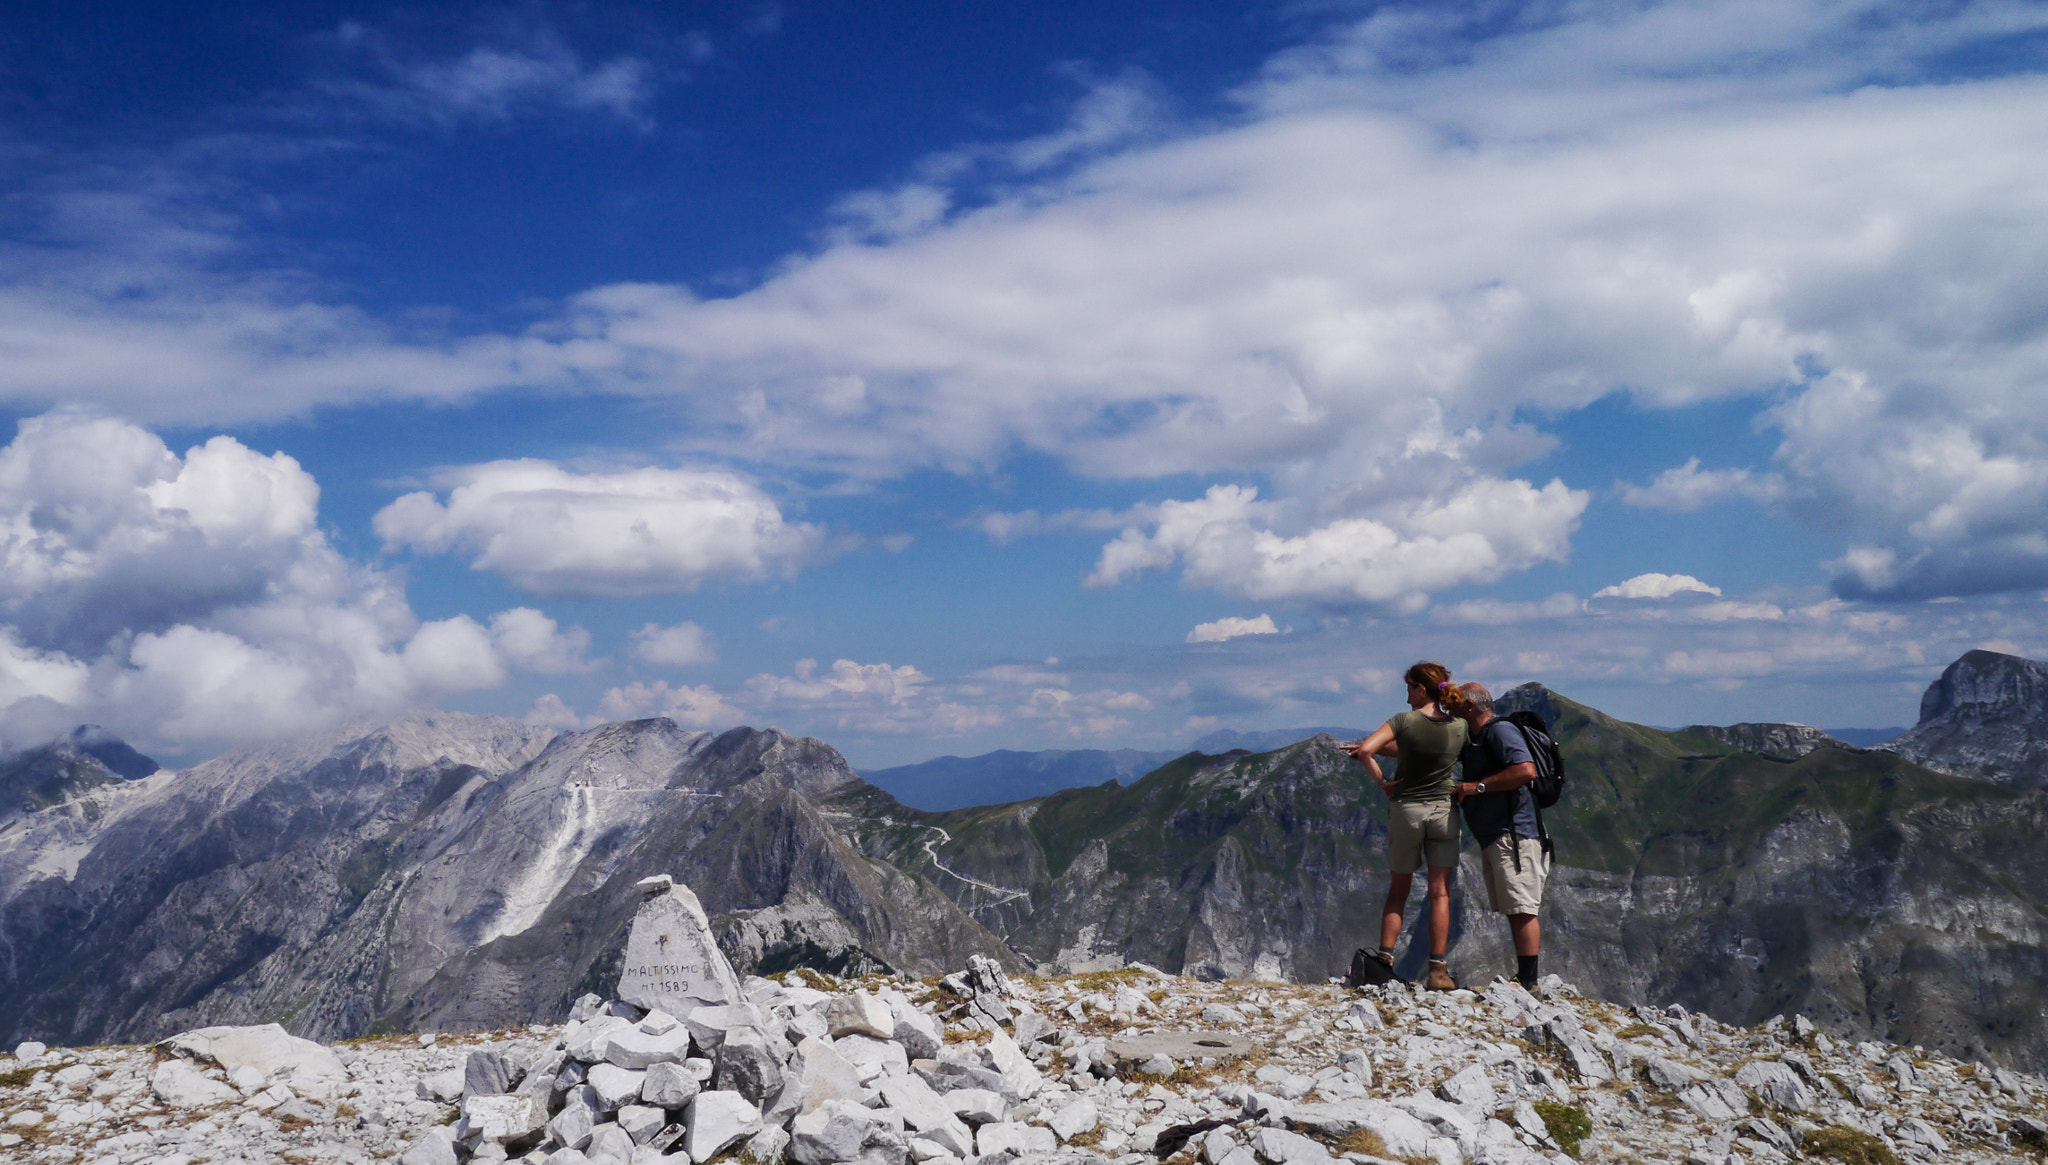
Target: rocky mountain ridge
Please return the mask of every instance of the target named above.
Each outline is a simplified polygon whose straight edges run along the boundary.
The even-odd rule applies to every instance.
[[[669,869],[701,889],[727,954],[746,971],[934,972],[978,954],[1050,975],[1117,969],[1134,959],[1194,977],[1315,981],[1344,966],[1375,918],[1384,883],[1384,800],[1324,737],[1265,754],[1185,755],[1142,778],[1007,805],[927,814],[857,779],[830,747],[771,730],[697,734],[655,719],[560,735],[493,718],[436,715],[223,758],[180,774],[158,774],[0,821],[0,1041],[31,1037],[78,1043],[146,1039],[202,1024],[275,1022],[322,1039],[425,1027],[542,1022],[615,974],[640,874]],[[2048,1062],[2041,952],[2048,947],[2048,861],[2033,842],[2048,825],[2048,794],[1935,774],[1887,751],[1815,746],[1809,731],[1760,726],[1666,732],[1617,721],[1534,685],[1502,696],[1553,721],[1574,777],[1567,804],[1549,818],[1560,856],[1545,914],[1545,964],[1614,1004],[1682,1005],[1744,1027],[1776,1013],[1805,1012],[1836,1037],[1916,1043],[1964,1058],[2038,1068]],[[1453,972],[1480,984],[1509,966],[1506,937],[1465,868],[1454,896]],[[1407,950],[1400,968],[1419,975],[1420,952]]]

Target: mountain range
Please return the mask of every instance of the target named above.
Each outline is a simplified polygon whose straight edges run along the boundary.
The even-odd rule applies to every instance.
[[[691,733],[658,718],[560,734],[497,718],[435,713],[225,756],[180,772],[72,781],[49,803],[0,804],[0,1043],[32,1037],[73,1044],[143,1040],[203,1024],[276,1022],[315,1038],[553,1020],[584,990],[609,990],[641,876],[669,872],[695,889],[741,968],[938,973],[982,952],[1017,970],[1083,971],[1139,961],[1200,976],[1318,980],[1341,969],[1371,928],[1384,885],[1385,802],[1324,734],[1274,749],[1184,753],[1142,774],[993,806],[917,810],[854,774],[828,745],[770,729]],[[1621,722],[1533,684],[1502,694],[1502,707],[1531,706],[1553,723],[1572,777],[1567,802],[1549,816],[1559,858],[1545,910],[1545,966],[1607,1000],[1677,1002],[1734,1023],[1801,1011],[1843,1037],[1869,1036],[2037,1069],[2047,1064],[2048,860],[2035,841],[2048,825],[2048,796],[2023,766],[1986,770],[1982,748],[1944,774],[1943,740],[2032,739],[2043,712],[2008,676],[2037,676],[2040,664],[1972,652],[1931,688],[1922,723],[1894,750],[1864,750],[1800,725],[1743,725],[1662,730]],[[1479,982],[1511,965],[1503,923],[1487,914],[1469,858],[1454,899],[1454,974]]]

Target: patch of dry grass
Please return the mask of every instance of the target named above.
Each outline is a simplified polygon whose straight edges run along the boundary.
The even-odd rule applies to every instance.
[[[1366,1155],[1383,1157],[1387,1156],[1386,1147],[1382,1137],[1373,1130],[1361,1127],[1353,1131],[1335,1143],[1332,1147],[1336,1153],[1354,1152]]]

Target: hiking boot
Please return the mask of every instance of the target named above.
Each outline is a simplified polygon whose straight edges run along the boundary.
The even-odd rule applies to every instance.
[[[1446,964],[1431,961],[1425,984],[1426,989],[1447,991],[1457,989],[1458,985],[1449,973]]]

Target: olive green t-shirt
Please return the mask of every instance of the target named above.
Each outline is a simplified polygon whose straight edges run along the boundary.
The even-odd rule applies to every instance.
[[[1408,710],[1388,719],[1398,748],[1398,790],[1393,798],[1398,801],[1449,800],[1454,786],[1453,769],[1467,741],[1467,726],[1462,718],[1454,716],[1438,721],[1420,710]]]

